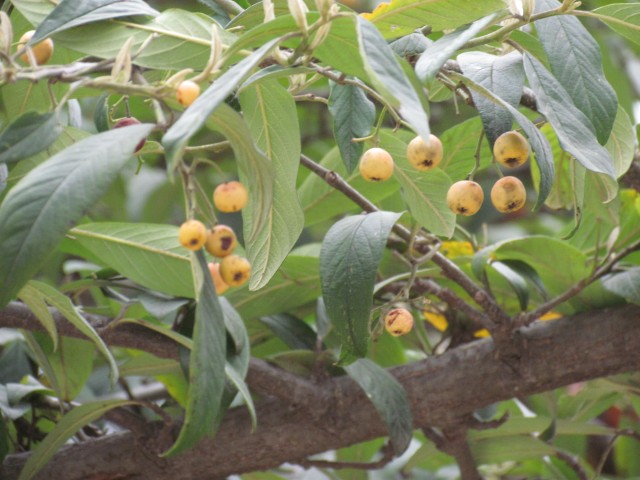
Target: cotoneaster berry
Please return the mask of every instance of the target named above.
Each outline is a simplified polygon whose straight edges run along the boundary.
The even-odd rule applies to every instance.
[[[182,105],[186,107],[190,106],[198,97],[200,94],[200,88],[198,84],[190,80],[185,80],[179,84],[176,90],[176,98],[178,102]]]
[[[529,143],[526,138],[516,131],[510,131],[504,133],[497,138],[494,144],[493,151],[494,157],[497,162],[506,167],[513,168],[523,164],[527,161],[530,151]]]
[[[203,223],[197,220],[189,220],[184,222],[179,229],[178,235],[180,244],[187,249],[195,251],[201,248],[205,244],[207,233],[207,229]]]
[[[481,207],[484,200],[484,194],[480,185],[474,181],[466,180],[462,180],[453,184],[448,191],[447,196],[447,203],[450,210],[457,214],[465,216],[471,216],[478,212]]]
[[[497,181],[492,188],[491,193],[491,202],[498,211],[505,213],[515,212],[523,207],[526,201],[526,190],[523,184],[518,178],[511,176],[505,176]]]
[[[367,150],[362,156],[359,163],[359,170],[361,175],[365,180],[378,182],[387,180],[393,175],[394,167],[394,162],[392,156],[385,150],[381,148],[375,147]]]
[[[428,145],[420,136],[415,137],[407,146],[407,156],[408,160],[413,167],[419,170],[424,171],[432,170],[440,164],[443,158],[443,147],[441,141],[437,136],[430,134]]]
[[[407,309],[401,308],[397,308],[390,311],[386,314],[384,320],[385,328],[392,336],[400,336],[408,334],[412,330],[414,323],[413,315]]]
[[[230,287],[225,283],[220,274],[220,264],[213,262],[208,263],[208,268],[212,278],[217,294],[220,295],[224,294]]]
[[[233,229],[226,225],[215,225],[208,234],[205,244],[205,249],[212,255],[216,257],[224,257],[232,253],[237,245],[237,238]]]
[[[126,117],[117,121],[113,126],[113,128],[120,128],[132,125],[140,124],[140,121],[133,117]],[[135,147],[134,153],[136,153],[142,149],[146,142],[146,138],[143,138]]]
[[[54,48],[54,44],[51,39],[47,38],[36,44],[29,47],[32,52],[37,65],[46,64],[53,54]],[[35,32],[33,29],[24,33],[20,39],[18,44],[18,48],[21,48],[29,42]],[[19,57],[26,63],[30,63],[29,55],[26,52]]]
[[[213,196],[213,201],[216,208],[222,212],[229,213],[236,212],[245,207],[248,201],[248,193],[246,187],[241,183],[237,181],[230,181],[218,185],[214,191]]]
[[[220,265],[220,273],[223,280],[230,286],[239,286],[245,283],[249,278],[251,270],[251,265],[247,259],[236,255],[228,255],[221,260]]]

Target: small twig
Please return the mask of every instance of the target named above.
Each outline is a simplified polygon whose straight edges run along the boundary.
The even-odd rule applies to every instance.
[[[556,456],[572,469],[577,476],[581,480],[589,480],[588,474],[585,470],[580,464],[577,458],[570,454],[564,451],[560,450],[556,450]]]
[[[461,480],[481,480],[482,478],[478,470],[475,460],[472,455],[467,438],[467,432],[468,428],[465,424],[457,427],[445,429],[440,433],[430,427],[422,429],[425,436],[433,442],[439,450],[455,458],[460,470],[460,476]]]

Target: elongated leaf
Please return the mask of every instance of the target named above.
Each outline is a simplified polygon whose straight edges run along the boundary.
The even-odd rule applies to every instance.
[[[614,168],[618,177],[626,173],[634,159],[635,149],[635,137],[636,139],[635,129],[628,115],[622,106],[618,106],[616,118],[610,135],[605,147],[610,154],[613,161]]]
[[[348,364],[357,358],[365,356],[367,351],[369,335],[368,327],[376,272],[391,228],[401,214],[381,211],[367,214],[348,217],[334,224],[327,233],[323,242],[320,258],[320,272],[322,283],[322,291],[326,309],[335,331],[339,337],[342,345],[341,361]]]
[[[32,170],[8,193],[0,207],[0,251],[4,252],[0,259],[0,306],[5,305],[33,275],[67,231],[106,191],[121,169],[132,156],[136,144],[150,133],[153,126],[142,124],[114,130],[92,136],[73,145]]]
[[[178,228],[170,225],[119,223],[105,222],[79,225],[69,232],[73,239],[107,265],[128,278],[148,288],[172,295],[191,298],[195,297],[190,265],[189,252],[178,243]]]
[[[195,323],[193,333],[193,347],[191,351],[189,365],[189,386],[188,399],[184,422],[178,438],[174,444],[163,456],[172,456],[191,448],[206,436],[212,436],[216,430],[225,384],[226,337],[223,313],[215,291],[212,279],[208,272],[207,262],[202,249],[195,253],[194,283],[199,286],[198,303],[196,307]]]
[[[620,273],[611,274],[602,280],[603,286],[609,291],[624,298],[631,303],[640,304],[640,267],[635,267]]]
[[[602,64],[602,57],[599,46],[586,28],[573,15],[558,15],[536,21],[535,24],[539,39],[547,55],[551,71],[557,80],[562,85],[577,108],[593,123],[598,141],[603,145],[609,138],[614,122],[618,105],[616,94],[604,75]],[[560,6],[561,2],[554,0],[536,0],[535,12],[549,11]]]
[[[283,313],[283,314],[261,317],[260,321],[268,326],[270,330],[293,350],[301,350],[303,349],[314,350],[316,346],[316,335],[312,328],[305,322],[289,314]]]
[[[156,16],[160,14],[141,0],[86,0],[80,3],[75,0],[62,0],[41,23],[29,43],[33,44],[56,33],[76,26],[113,18],[139,15]]]
[[[613,30],[640,46],[640,4],[635,3],[621,3],[606,5],[592,11]]]
[[[468,27],[446,35],[428,46],[417,61],[415,68],[417,76],[422,82],[426,82],[434,78],[436,74],[445,62],[459,49],[477,34],[496,21],[497,15],[493,14],[476,21]]]
[[[563,149],[573,155],[588,170],[609,175],[615,182],[616,174],[613,168],[611,157],[605,148],[600,145],[596,139],[593,125],[589,119],[570,102],[570,97],[564,88],[540,62],[525,52],[524,59],[524,65],[528,80],[536,95],[539,109],[552,125]]]
[[[515,51],[503,56],[499,57],[482,52],[468,52],[458,55],[457,60],[464,74],[480,85],[497,95],[516,109],[519,105],[524,84],[524,70],[522,64],[522,57],[520,53]],[[476,92],[471,92],[474,103],[482,119],[485,133],[491,146],[499,135],[511,129],[513,117],[506,109]]]
[[[402,454],[406,449],[411,441],[413,428],[410,407],[406,391],[400,383],[385,369],[367,359],[359,359],[344,368],[347,373],[362,389],[374,405],[387,426],[394,451],[396,455]]]
[[[358,17],[357,24],[360,54],[364,62],[364,67],[368,74],[371,82],[382,95],[393,105],[399,108],[399,112],[415,131],[424,138],[428,139],[430,134],[427,115],[420,97],[421,93],[418,93],[405,73],[396,55],[373,25],[369,22]]]
[[[497,261],[490,264],[493,269],[506,279],[509,284],[518,298],[521,310],[523,311],[527,309],[529,300],[529,290],[525,279],[517,272],[511,268],[510,268],[508,264]]]
[[[290,93],[275,80],[267,80],[245,89],[240,95],[240,102],[253,139],[262,152],[268,157],[274,180],[273,187],[273,198],[261,228],[255,235],[252,231],[256,222],[251,216],[263,214],[261,210],[250,209],[243,212],[245,235],[252,240],[246,244],[248,256],[252,269],[249,288],[254,291],[264,286],[278,269],[298,239],[304,225],[304,217],[296,189],[296,183],[300,154],[300,133],[295,102]],[[252,171],[250,175],[244,174],[245,179],[257,175]]]
[[[363,142],[352,142],[353,138],[365,137],[370,133],[375,117],[375,106],[366,96],[361,89],[353,85],[340,85],[332,82],[330,86],[329,109],[334,121],[333,132],[343,161],[348,173],[352,172],[357,165],[363,150]]]
[[[39,290],[29,283],[27,283],[18,293],[18,298],[27,305],[30,311],[36,316],[51,338],[53,350],[56,350],[58,343],[58,334],[55,322],[51,313]]]
[[[191,350],[193,347],[193,340],[169,328],[165,325],[159,322],[154,322],[139,318],[123,318],[114,323],[117,325],[130,323],[152,330],[169,338],[181,346]]]
[[[62,131],[62,127],[55,112],[46,113],[42,115],[34,112],[30,112],[21,116],[12,122],[0,135],[0,163],[8,163],[23,159],[33,155],[49,147],[58,137]]]
[[[53,456],[66,441],[80,429],[91,422],[99,418],[111,409],[136,404],[137,402],[129,400],[107,400],[99,402],[87,403],[74,408],[63,416],[53,429],[30,455],[20,473],[18,480],[27,480],[33,478],[36,474]]]
[[[173,172],[179,160],[183,150],[191,138],[204,124],[210,114],[222,103],[265,57],[278,42],[277,38],[264,45],[223,74],[210,85],[183,114],[177,122],[173,124],[163,137],[162,142],[166,150],[167,162],[169,171]]]
[[[440,135],[440,139],[443,144],[444,155],[441,164],[438,166],[454,181],[465,179],[475,166],[475,156],[481,136],[484,131],[483,123],[480,117],[476,116],[465,121],[458,123],[447,130]],[[492,159],[492,153],[490,149],[486,147],[480,149],[480,162],[481,168],[489,166]]]
[[[230,143],[236,158],[240,179],[249,190],[249,203],[242,211],[244,223],[243,227],[246,243],[250,244],[260,237],[264,242],[265,238],[264,230],[269,230],[270,213],[272,209],[275,178],[272,162],[256,147],[249,129],[242,116],[226,104],[222,104],[207,122],[207,127],[223,134]]]
[[[553,447],[538,439],[532,436],[511,436],[486,439],[471,443],[470,445],[474,458],[478,464],[491,464],[502,463],[508,461],[516,461],[547,456],[554,455],[555,451]]]
[[[500,0],[484,0],[480,2],[473,0],[393,0],[389,2],[382,3],[370,14],[363,14],[365,18],[374,23],[386,38],[403,36],[412,32],[416,29],[428,25],[432,31],[438,31],[456,28],[494,12],[504,10],[505,6],[504,2]]]
[[[252,396],[243,378],[230,363],[225,363],[225,373],[226,377],[233,385],[241,395],[249,411],[252,425],[252,429],[255,429],[257,425],[257,419],[255,407]]]

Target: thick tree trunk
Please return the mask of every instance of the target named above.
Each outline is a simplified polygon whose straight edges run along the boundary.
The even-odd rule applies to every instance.
[[[275,394],[280,398],[266,397],[257,403],[258,429],[252,433],[246,408],[238,408],[228,411],[216,439],[202,442],[196,449],[171,459],[160,459],[154,454],[161,446],[156,435],[144,440],[129,433],[122,433],[67,447],[58,453],[37,478],[73,480],[131,478],[165,479],[170,480],[222,478],[231,474],[273,468],[287,461],[302,460],[311,455],[386,435],[385,427],[372,405],[354,382],[345,377],[331,379],[322,384],[306,382],[254,359],[247,380],[254,391]],[[477,409],[495,402],[545,391],[579,381],[640,369],[640,307],[624,306],[537,324],[522,331],[515,340],[519,346],[520,358],[506,362],[496,356],[491,339],[474,342],[433,358],[392,369],[393,373],[408,391],[416,428],[434,426],[442,428],[459,425],[460,419]],[[112,331],[104,338],[113,345],[135,345],[158,355],[172,357],[176,351],[165,339],[149,336],[145,330]],[[27,318],[21,306],[14,304],[0,312],[0,326],[36,328],[36,324]],[[15,478],[28,455],[16,454],[5,459],[1,478]],[[21,318],[10,318],[20,308]],[[147,337],[157,341],[149,346]]]

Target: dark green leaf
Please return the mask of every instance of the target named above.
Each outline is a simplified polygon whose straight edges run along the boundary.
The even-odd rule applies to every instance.
[[[603,286],[609,291],[624,298],[631,303],[640,304],[640,267],[635,267],[620,273],[615,273],[605,277],[602,281]]]
[[[344,367],[351,378],[356,381],[374,405],[387,426],[394,451],[396,455],[402,454],[406,449],[411,441],[413,428],[411,410],[405,389],[388,371],[367,359],[360,359]]]
[[[564,88],[555,78],[540,62],[525,52],[524,59],[525,71],[530,84],[536,96],[539,110],[549,121],[556,133],[563,149],[575,157],[588,170],[608,175],[615,181],[616,175],[609,152],[596,140],[593,124],[571,101],[569,95]]]
[[[260,318],[261,322],[267,325],[274,333],[277,336],[292,349],[297,350],[307,349],[314,350],[316,346],[316,334],[307,323],[289,314],[279,314]]]
[[[547,55],[551,71],[557,80],[562,85],[577,108],[593,123],[598,141],[603,145],[609,137],[615,118],[618,104],[616,94],[604,75],[600,48],[587,29],[573,15],[556,15],[535,22],[538,37]],[[535,11],[540,12],[556,9],[562,4],[556,0],[536,0]]]
[[[163,137],[162,142],[166,149],[167,165],[170,172],[174,171],[184,148],[192,137],[203,125],[209,116],[236,88],[264,58],[277,43],[280,39],[275,39],[268,42],[220,76],[210,85],[182,115],[177,122],[173,124]]]
[[[97,100],[94,112],[94,123],[98,132],[103,132],[109,130],[110,128],[108,120],[109,104],[108,106],[109,93],[105,92]]]
[[[526,263],[518,260],[503,260],[499,263],[506,265],[525,279],[532,284],[532,285],[538,292],[545,301],[548,297],[544,284],[535,269]]]
[[[62,127],[59,122],[57,112],[52,112],[43,114],[39,114],[35,112],[30,112],[21,116],[12,122],[0,135],[0,163],[7,163],[14,162],[33,155],[49,147],[58,137],[62,132]]]
[[[5,305],[35,273],[71,226],[104,194],[123,166],[131,159],[137,143],[148,135],[154,125],[141,124],[113,130],[92,136],[69,147],[32,170],[8,193],[0,207],[0,251],[4,252],[0,259],[0,306]]]
[[[176,443],[162,456],[171,456],[182,452],[192,447],[205,437],[213,435],[217,426],[225,384],[226,335],[225,331],[224,315],[216,294],[212,279],[208,272],[207,262],[202,249],[195,252],[195,274],[194,284],[200,284],[193,334],[193,345],[190,356],[189,367],[189,386],[188,399],[184,422]]]
[[[53,34],[76,26],[113,18],[138,15],[155,16],[160,14],[141,0],[85,0],[81,2],[74,0],[62,0],[41,23],[29,43],[35,43]]]
[[[498,261],[495,261],[490,264],[492,268],[505,278],[513,290],[517,297],[520,305],[520,309],[523,311],[527,309],[529,300],[529,291],[528,286],[524,278],[506,264]]]
[[[640,4],[635,2],[631,3],[620,3],[605,5],[592,11],[599,19],[606,23],[609,27],[621,35],[627,38],[633,42],[640,45]]]
[[[324,302],[334,330],[341,340],[342,346],[341,361],[347,363],[366,355],[369,338],[369,319],[376,272],[389,234],[393,225],[402,214],[380,211],[345,218],[333,225],[327,233],[324,239],[320,256],[320,272]]]
[[[522,66],[522,55],[515,51],[499,57],[482,52],[466,52],[458,56],[457,60],[464,74],[485,88],[501,98],[515,108],[519,105],[524,84],[524,70]],[[476,107],[482,119],[485,133],[492,147],[496,138],[503,133],[511,129],[513,117],[506,109],[487,98],[475,92],[471,92]]]
[[[342,158],[348,173],[352,172],[357,165],[363,150],[363,142],[352,142],[353,138],[365,137],[370,133],[375,117],[375,106],[366,96],[363,90],[353,85],[341,85],[330,82],[329,111],[334,119],[333,132]]]

